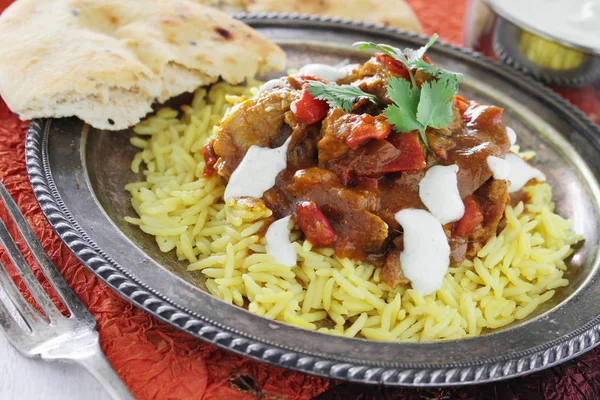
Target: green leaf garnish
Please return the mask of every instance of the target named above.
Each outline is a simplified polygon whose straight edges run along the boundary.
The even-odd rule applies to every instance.
[[[439,81],[433,81],[431,82],[424,82],[421,88],[420,98],[417,110],[416,119],[424,126],[429,126],[435,128],[443,128],[449,125],[452,120],[452,108],[450,102],[455,93],[451,87]]]
[[[427,63],[421,59],[414,62],[413,64],[415,68],[428,74],[434,77],[436,80],[441,82],[448,86],[452,87],[455,93],[458,92],[458,87],[460,83],[463,79],[463,75],[459,73],[452,72]]]
[[[394,125],[395,129],[400,132],[409,132],[415,130],[420,130],[422,126],[417,119],[418,106],[420,97],[420,89],[416,87],[412,88],[410,82],[399,78],[394,77],[389,81],[388,92],[388,96],[395,102],[384,110],[384,114],[390,124]]]
[[[394,127],[397,132],[403,133],[418,130],[422,140],[429,151],[429,144],[425,133],[427,127],[444,128],[452,121],[452,106],[451,99],[458,91],[459,85],[463,78],[462,74],[452,72],[426,62],[423,58],[426,52],[437,39],[438,35],[434,34],[426,45],[416,50],[410,49],[403,50],[384,44],[377,44],[370,42],[358,42],[353,45],[359,50],[374,50],[382,52],[394,58],[405,66],[409,74],[410,82],[393,76],[389,81],[387,90],[388,96],[393,103],[384,112],[385,116]],[[418,88],[412,70],[414,69],[425,72],[434,79],[430,82],[423,82],[421,88]]]
[[[434,44],[438,37],[436,32],[425,45],[416,50],[408,48],[402,50],[386,44],[377,44],[370,42],[356,42],[353,46],[359,50],[374,50],[382,52],[392,57],[404,65],[409,72],[411,83],[415,85],[414,77],[412,71],[414,69],[420,70],[432,76],[436,79],[458,90],[458,85],[462,80],[462,74],[449,71],[434,65],[429,64],[422,59],[428,49]]]
[[[364,92],[357,87],[349,85],[339,85],[331,83],[326,84],[318,81],[309,81],[307,91],[316,99],[325,101],[333,108],[340,108],[348,113],[352,110],[353,105],[361,99],[366,99],[375,103],[381,102],[380,101],[377,96]]]

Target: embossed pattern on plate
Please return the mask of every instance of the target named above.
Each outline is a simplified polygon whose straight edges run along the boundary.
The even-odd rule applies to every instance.
[[[501,330],[475,338],[431,343],[388,343],[328,336],[265,319],[214,298],[204,291],[202,279],[185,271],[185,265],[177,262],[173,255],[160,253],[152,238],[124,222],[122,216],[133,214],[124,184],[135,179],[128,166],[135,151],[128,143],[129,132],[99,132],[74,119],[38,120],[31,122],[26,145],[27,167],[34,192],[47,219],[64,242],[87,267],[124,297],[158,318],[201,339],[238,353],[283,367],[327,377],[365,383],[382,383],[391,385],[438,386],[492,381],[529,373],[566,360],[592,348],[600,342],[600,306],[599,249],[600,193],[596,177],[600,176],[600,129],[579,111],[555,94],[511,69],[464,50],[449,45],[437,44],[430,50],[432,59],[444,66],[464,73],[463,94],[481,102],[497,104],[505,108],[505,121],[517,131],[522,148],[537,150],[536,164],[544,170],[555,191],[558,212],[573,219],[574,229],[587,239],[571,259],[569,272],[570,286],[557,291],[556,297],[528,319]],[[288,67],[296,67],[308,62],[362,61],[366,56],[353,51],[349,45],[358,39],[385,42],[401,47],[422,45],[427,38],[382,27],[327,18],[270,14],[242,16],[259,31],[282,45],[288,54]]]

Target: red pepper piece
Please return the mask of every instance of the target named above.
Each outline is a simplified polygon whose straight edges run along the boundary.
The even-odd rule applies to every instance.
[[[457,105],[459,109],[461,116],[464,116],[465,113],[469,106],[470,106],[471,102],[462,96],[458,95],[455,95],[454,98]]]
[[[213,175],[215,170],[214,167],[218,159],[214,151],[213,146],[213,142],[211,141],[202,148],[202,154],[206,164],[203,173],[203,177],[209,177]]]
[[[463,217],[455,223],[454,233],[456,236],[467,237],[475,232],[475,231],[483,221],[483,214],[479,202],[471,194],[463,200],[465,207],[465,211]]]
[[[310,125],[317,123],[325,117],[329,109],[329,107],[326,101],[316,99],[307,91],[307,84],[304,83],[300,98],[291,104],[291,110],[299,120],[305,124]]]
[[[410,81],[410,75],[408,70],[402,63],[390,56],[382,53],[379,53],[375,55],[377,61],[385,65],[390,73],[397,76],[405,79]]]
[[[377,116],[375,117],[368,114],[357,115],[355,114],[347,114],[346,118],[347,123],[351,124],[349,133],[345,140],[346,145],[351,148],[355,147],[369,139],[374,139],[381,140],[386,138],[391,132],[391,125],[386,122],[385,116]]]
[[[401,156],[386,166],[381,172],[387,173],[403,171],[408,172],[414,172],[422,170],[426,167],[426,162],[422,145],[416,133],[405,133],[401,134],[398,134],[388,139],[395,147],[401,151]]]
[[[314,202],[310,201],[305,201],[298,205],[296,212],[296,222],[307,238],[314,246],[327,246],[333,244],[335,237],[335,233],[329,222],[323,213],[318,208]]]

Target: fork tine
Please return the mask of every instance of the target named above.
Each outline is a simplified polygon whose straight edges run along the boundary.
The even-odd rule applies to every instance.
[[[48,255],[25,219],[23,215],[3,184],[0,181],[0,196],[3,200],[5,206],[34,257],[40,266],[43,273],[61,300],[64,305],[68,308],[72,315],[92,321],[93,318],[60,273]],[[52,308],[60,314],[52,303]],[[42,292],[45,293],[42,288]]]
[[[42,317],[25,299],[9,275],[4,265],[0,261],[0,285],[4,292],[6,298],[10,300],[16,310],[32,331],[43,325],[47,325],[47,323]],[[0,317],[4,320],[14,320],[8,311],[2,300],[0,298],[0,303],[10,318],[5,318],[0,313]],[[5,230],[4,224],[0,220],[0,232],[4,226]]]
[[[2,244],[15,267],[36,301],[44,313],[51,321],[63,316],[56,307],[35,276],[8,231],[3,221],[0,221],[0,243]]]
[[[0,297],[0,331],[4,332],[5,336],[14,347],[21,350],[21,339],[24,333],[23,331],[11,314],[6,306]]]

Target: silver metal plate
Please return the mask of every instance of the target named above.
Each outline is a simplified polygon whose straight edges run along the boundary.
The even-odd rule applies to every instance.
[[[123,185],[138,178],[128,168],[136,150],[129,143],[130,132],[100,132],[75,119],[32,121],[27,138],[27,167],[35,194],[47,219],[64,242],[87,267],[125,298],[160,319],[201,339],[241,354],[283,367],[326,377],[357,382],[417,386],[440,386],[492,381],[525,374],[562,362],[592,348],[600,342],[600,306],[599,251],[600,191],[596,179],[600,174],[600,129],[579,111],[555,94],[513,70],[472,53],[447,45],[435,44],[428,54],[436,63],[464,74],[463,95],[483,103],[495,104],[505,108],[504,121],[518,132],[520,146],[538,152],[534,163],[545,172],[554,189],[554,196],[559,214],[572,218],[575,230],[586,238],[572,258],[567,276],[572,284],[562,289],[533,316],[509,327],[472,339],[427,343],[389,343],[329,336],[268,320],[216,299],[203,290],[205,285],[198,275],[187,272],[184,264],[177,262],[173,254],[162,254],[152,238],[122,220],[125,215],[135,215]],[[242,17],[260,32],[280,44],[288,54],[288,67],[297,67],[308,62],[338,63],[342,61],[364,61],[366,56],[353,51],[350,44],[360,40],[388,43],[398,47],[421,46],[427,38],[380,27],[325,18],[270,15],[247,15]]]

